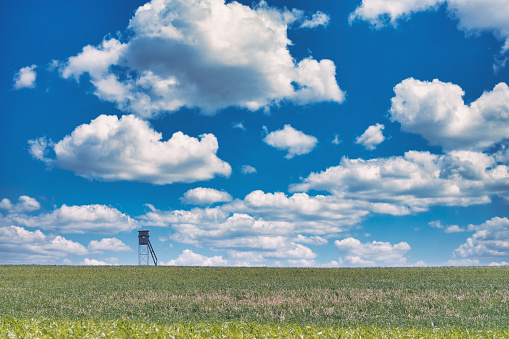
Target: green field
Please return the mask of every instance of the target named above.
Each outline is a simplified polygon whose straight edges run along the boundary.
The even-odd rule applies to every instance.
[[[509,338],[509,267],[417,268],[359,268],[355,269],[269,268],[148,267],[128,266],[112,267],[60,266],[0,266],[0,337],[163,337],[302,337],[358,337]]]

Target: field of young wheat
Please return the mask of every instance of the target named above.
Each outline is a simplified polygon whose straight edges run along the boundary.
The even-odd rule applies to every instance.
[[[130,266],[110,267],[44,266],[0,266],[0,338],[107,337],[201,338],[216,337],[279,337],[358,338],[362,337],[503,338],[509,338],[509,267],[379,268],[338,269],[179,267],[148,267]]]

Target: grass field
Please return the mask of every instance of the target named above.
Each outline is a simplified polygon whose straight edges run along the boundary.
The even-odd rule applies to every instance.
[[[0,337],[7,337],[168,337],[302,337],[360,337],[509,338],[509,267],[380,268],[336,269],[262,268],[155,267],[122,266],[118,267],[35,266],[0,266]]]

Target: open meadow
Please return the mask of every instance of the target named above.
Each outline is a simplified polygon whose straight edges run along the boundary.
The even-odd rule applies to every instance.
[[[312,268],[234,268],[212,267],[150,267],[128,266],[106,267],[71,266],[0,266],[0,338],[43,337],[201,337],[345,337],[358,338],[362,337],[509,338],[509,267],[367,268],[318,269]]]

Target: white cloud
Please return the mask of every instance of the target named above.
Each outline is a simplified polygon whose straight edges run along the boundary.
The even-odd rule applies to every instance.
[[[509,263],[504,261],[500,262],[492,262],[487,266],[509,266]]]
[[[154,208],[141,218],[144,225],[168,226],[172,228],[171,240],[182,243],[209,247],[215,250],[231,250],[236,255],[227,257],[230,265],[245,265],[247,258],[240,258],[240,253],[251,253],[251,258],[257,258],[256,262],[270,263],[279,260],[312,260],[317,255],[305,245],[327,245],[327,240],[318,234],[328,234],[341,232],[357,222],[367,212],[357,210],[350,205],[310,199],[307,195],[288,197],[281,193],[276,195],[255,191],[242,201],[236,200],[214,208],[195,208],[190,211],[159,211]]]
[[[292,100],[301,105],[326,101],[332,101],[340,103],[344,101],[345,94],[339,88],[336,82],[335,76],[336,74],[336,68],[332,60],[324,59],[319,62],[311,58],[307,58],[299,62],[296,69],[297,74],[294,81],[300,88],[292,94]]]
[[[126,232],[138,228],[138,222],[127,215],[122,213],[115,208],[110,207],[103,205],[94,205],[68,206],[64,204],[50,213],[43,213],[36,216],[27,215],[22,213],[10,213],[6,216],[0,219],[0,226],[17,225],[28,227],[38,227],[44,230],[54,230],[59,232],[68,234],[73,233],[89,233],[112,234],[120,232]]]
[[[467,1],[463,0],[447,0],[448,9],[458,21],[458,27],[462,30],[473,33],[484,31],[492,32],[497,38],[504,41],[502,49],[505,53],[509,47],[509,23],[507,19],[509,16],[509,5],[507,1],[503,0],[471,0]]]
[[[435,221],[432,221],[428,223],[429,226],[435,228],[443,229],[444,227],[439,220]]]
[[[94,259],[85,258],[80,264],[80,265],[95,266],[102,266],[113,265],[107,262]]]
[[[461,228],[457,225],[451,225],[445,226],[441,224],[441,222],[437,220],[438,221],[432,221],[428,223],[429,226],[435,228],[444,229],[444,232],[447,233],[455,233],[464,232],[467,230],[462,228]]]
[[[309,261],[317,257],[316,253],[306,246],[290,241],[288,238],[279,236],[274,237],[268,236],[254,236],[227,240],[221,240],[215,243],[215,246],[222,248],[228,248],[235,249],[228,252],[231,257],[230,261],[238,264],[245,261],[240,260],[239,254],[242,252],[243,260],[252,261],[248,258],[255,258],[254,262],[278,262],[285,259],[287,264],[294,265],[298,262]]]
[[[37,157],[37,154],[43,154],[40,142],[32,141],[31,153],[37,158],[55,166],[73,171],[78,175],[90,179],[101,179],[107,181],[114,181],[123,180],[144,182],[162,185],[177,182],[191,182],[210,179],[218,175],[229,176],[231,172],[231,166],[217,157],[218,143],[216,137],[211,134],[202,134],[199,139],[187,136],[181,132],[176,132],[168,141],[161,141],[162,135],[151,128],[148,123],[132,115],[123,116],[119,119],[115,116],[101,115],[90,123],[79,126],[69,135],[57,143],[51,145],[55,154],[55,159]]]
[[[31,231],[19,226],[0,226],[0,257],[3,264],[11,263],[18,264],[55,263],[70,255],[85,255],[89,251],[82,245],[67,239],[61,236],[50,236],[46,235],[39,230]]]
[[[318,236],[306,236],[299,234],[292,240],[297,243],[302,243],[312,245],[324,245],[328,244],[328,240],[322,237]]]
[[[313,28],[317,27],[322,26],[326,27],[329,24],[330,18],[328,15],[320,11],[316,12],[318,13],[313,14],[311,19],[308,19],[303,22],[300,27],[303,28]]]
[[[241,168],[241,170],[242,174],[246,175],[247,174],[252,174],[257,173],[257,169],[252,166],[248,165],[243,165]]]
[[[289,266],[302,267],[315,267],[317,266],[317,262],[315,260],[301,259],[288,259],[287,261]]]
[[[99,47],[88,45],[84,47],[81,53],[68,59],[67,63],[61,66],[60,71],[63,78],[74,77],[77,81],[83,73],[89,73],[92,78],[99,79],[108,74],[109,68],[112,65],[117,64],[120,58],[125,52],[127,45],[120,42],[113,38],[114,39],[104,40]]]
[[[76,254],[81,255],[87,254],[88,252],[84,246],[78,243],[64,238],[65,237],[59,236],[57,236],[51,240],[49,245],[45,248],[60,251],[64,251],[68,253],[72,253]]]
[[[435,8],[446,0],[362,0],[362,2],[349,17],[349,21],[352,22],[357,19],[367,21],[371,24],[379,28],[385,25],[389,21],[391,25],[395,26],[398,19],[409,17],[412,13],[429,10]]]
[[[271,132],[263,139],[265,143],[280,150],[289,151],[285,158],[290,159],[297,155],[303,155],[311,152],[318,142],[317,138],[313,136],[307,135],[300,131],[296,130],[287,124],[283,129]]]
[[[162,211],[149,204],[145,204],[150,210],[145,215],[138,217],[140,218],[142,225],[150,226],[148,225],[163,227],[167,227],[173,224],[189,224],[193,225],[198,224],[207,224],[224,220],[228,217],[228,213],[221,210],[224,206],[216,207],[212,208],[208,207],[204,208],[194,208],[190,210],[178,210]]]
[[[35,88],[36,77],[37,75],[36,70],[35,72],[36,65],[30,65],[32,66],[27,66],[20,69],[15,75],[13,81],[14,81],[13,88],[17,90],[19,89],[26,88]]]
[[[239,129],[243,131],[246,131],[246,129],[243,123],[244,122],[235,122],[237,123],[232,123],[232,127],[236,129]]]
[[[336,145],[340,145],[338,144],[342,143],[342,140],[339,139],[339,135],[337,133],[334,137],[333,141],[332,139],[332,144]]]
[[[507,139],[509,134],[509,88],[506,83],[498,83],[491,92],[486,92],[474,102],[466,106],[462,98],[465,92],[456,84],[442,82],[436,79],[431,82],[415,80],[409,77],[394,87],[395,96],[391,100],[391,119],[400,123],[403,131],[420,134],[432,144],[441,146],[446,150],[456,150],[460,149],[475,150],[481,150]]]
[[[480,265],[480,263],[478,259],[452,259],[443,263],[442,266],[475,266]]]
[[[175,266],[173,265],[184,266],[223,266],[229,263],[224,259],[220,256],[207,257],[203,255],[193,252],[192,250],[186,249],[182,253],[178,258],[162,264],[163,265],[168,265]]]
[[[266,193],[260,190],[249,193],[242,201],[234,201],[232,204],[223,206],[225,210],[231,210],[240,211],[261,217],[266,220],[284,222],[291,222],[291,230],[300,233],[310,233],[316,235],[320,235],[341,232],[359,222],[369,213],[369,209],[372,207],[369,203],[357,202],[339,198],[332,196],[310,196],[305,193],[298,193],[288,196],[282,192],[270,193]]]
[[[336,248],[341,252],[345,254],[345,257],[339,259],[341,262],[357,266],[375,266],[389,264],[403,264],[407,261],[405,255],[411,248],[409,244],[405,242],[401,242],[393,245],[388,242],[380,242],[374,241],[370,243],[362,243],[357,239],[351,237],[341,240],[336,240],[335,243]]]
[[[367,21],[374,26],[379,28],[383,26],[388,22],[395,26],[400,18],[407,18],[412,14],[417,12],[437,9],[441,4],[446,3],[448,11],[454,18],[458,20],[458,28],[470,34],[486,31],[491,32],[499,39],[503,41],[502,52],[508,51],[509,45],[509,23],[507,19],[509,16],[509,5],[506,0],[492,0],[488,1],[484,0],[423,0],[362,0],[361,4],[349,17],[350,22],[357,19]]]
[[[465,232],[466,230],[462,228],[461,228],[457,225],[450,225],[446,227],[444,231],[446,233],[456,233]]]
[[[215,246],[222,248],[249,249],[255,249],[259,251],[258,253],[265,259],[269,258],[286,259],[312,259],[316,257],[316,254],[310,249],[304,245],[292,242],[288,238],[281,236],[250,236],[246,237],[242,237],[231,239],[218,240],[214,242]]]
[[[402,157],[396,156],[388,158],[380,158],[368,160],[343,158],[338,166],[331,167],[320,173],[312,173],[299,184],[292,185],[289,190],[294,191],[326,190],[338,198],[351,199],[378,204],[371,207],[374,213],[388,213],[396,215],[425,211],[432,205],[451,206],[464,206],[489,203],[491,195],[498,195],[506,199],[509,198],[507,194],[509,174],[509,167],[504,165],[497,165],[493,157],[485,154],[467,151],[458,151],[443,155],[434,155],[427,152],[409,151]]]
[[[49,165],[52,162],[46,156],[48,152],[48,149],[53,147],[55,145],[50,141],[49,141],[44,137],[41,137],[31,140],[28,141],[29,147],[29,152],[34,159],[40,160],[44,162]]]
[[[0,209],[8,210],[9,214],[10,213],[31,212],[40,209],[40,203],[35,199],[28,196],[23,195],[18,198],[19,202],[14,205],[9,199],[5,198],[0,201]]]
[[[378,213],[401,215],[425,211],[432,205],[451,206],[465,206],[488,203],[492,194],[506,196],[509,173],[507,166],[497,164],[490,155],[466,151],[459,151],[441,155],[412,151],[401,157],[396,157],[367,160],[358,160],[343,159],[340,165],[317,174],[313,173],[300,184],[292,186],[293,196],[280,192],[268,193],[258,190],[250,193],[242,199],[237,199],[213,208],[194,208],[189,210],[160,211],[151,206],[149,212],[140,218],[142,224],[171,227],[172,233],[170,239],[176,242],[228,252],[227,260],[230,265],[245,265],[250,254],[254,264],[275,265],[292,265],[303,260],[312,261],[315,255],[306,245],[321,245],[326,243],[328,238],[349,230],[371,214]],[[404,262],[380,262],[358,254],[353,251],[341,258],[341,264],[356,265],[399,265]],[[311,190],[328,191],[329,195],[310,195],[299,190]],[[449,226],[443,226],[437,221],[434,225],[448,231],[455,230]],[[374,248],[392,247],[376,243],[369,243]]]
[[[151,206],[149,212],[140,218],[142,224],[172,227],[171,241],[209,248],[216,251],[228,250],[228,265],[245,265],[249,262],[256,264],[273,265],[293,265],[305,259],[309,265],[316,255],[307,245],[319,246],[327,244],[329,237],[351,229],[354,225],[359,224],[371,211],[380,211],[386,213],[392,209],[383,210],[388,204],[345,199],[337,196],[310,196],[304,193],[297,193],[290,196],[280,192],[268,193],[261,191],[253,191],[242,200],[238,199],[214,208],[194,208],[189,211],[182,210],[160,211]],[[352,261],[357,258],[344,258]]]
[[[9,240],[11,244],[19,243],[23,243],[36,242],[46,240],[46,236],[39,230],[32,232],[27,230],[22,227],[14,226],[10,226],[6,227],[2,226],[0,229],[1,234],[1,238],[4,242]]]
[[[377,123],[376,125],[369,126],[367,130],[360,136],[356,139],[355,143],[363,145],[366,149],[370,150],[374,150],[377,146],[385,140],[382,130],[386,127],[382,124]]]
[[[118,239],[113,237],[114,238],[104,238],[99,241],[93,240],[89,243],[88,248],[91,251],[97,252],[110,251],[120,252],[123,251],[133,251],[130,247]]]
[[[219,240],[228,239],[233,239],[260,236],[278,236],[287,234],[292,231],[292,226],[289,222],[273,221],[266,221],[260,218],[255,218],[247,214],[235,212],[231,214],[223,210],[228,209],[227,204],[214,208],[195,208],[190,211],[180,210],[163,212],[155,209],[140,217],[144,225],[169,226],[173,227],[174,233],[171,239],[182,243],[200,245],[210,245],[219,246]],[[221,246],[226,245],[224,241]]]
[[[210,188],[198,187],[187,191],[181,199],[181,201],[188,204],[201,205],[209,205],[220,202],[228,202],[232,200],[232,197],[226,192]]]
[[[462,258],[472,258],[495,257],[509,257],[509,219],[506,218],[495,217],[480,225],[469,225],[468,231],[475,231],[474,235],[468,238],[466,242],[459,247],[454,252],[454,256]]]
[[[61,67],[61,76],[78,78],[85,72],[90,74],[92,83],[96,88],[95,94],[102,99],[116,103],[119,109],[145,117],[151,117],[162,112],[175,111],[182,107],[199,107],[204,114],[212,114],[221,109],[231,106],[243,107],[251,110],[266,109],[282,100],[288,100],[303,104],[324,101],[343,102],[344,94],[336,83],[334,62],[327,60],[306,59],[296,64],[288,49],[291,42],[287,36],[287,28],[303,19],[303,12],[296,10],[291,11],[272,8],[262,1],[252,9],[235,1],[225,4],[224,0],[171,0],[167,1],[153,0],[138,8],[131,19],[128,27],[132,35],[129,41],[122,43],[115,39],[106,39],[98,46],[85,46],[81,53],[68,59]],[[328,24],[328,16],[318,11],[310,20],[302,22],[302,27],[314,27]]]
[[[11,209],[13,205],[12,204],[10,200],[6,198],[5,198],[0,201],[0,209],[4,209],[8,210]]]

